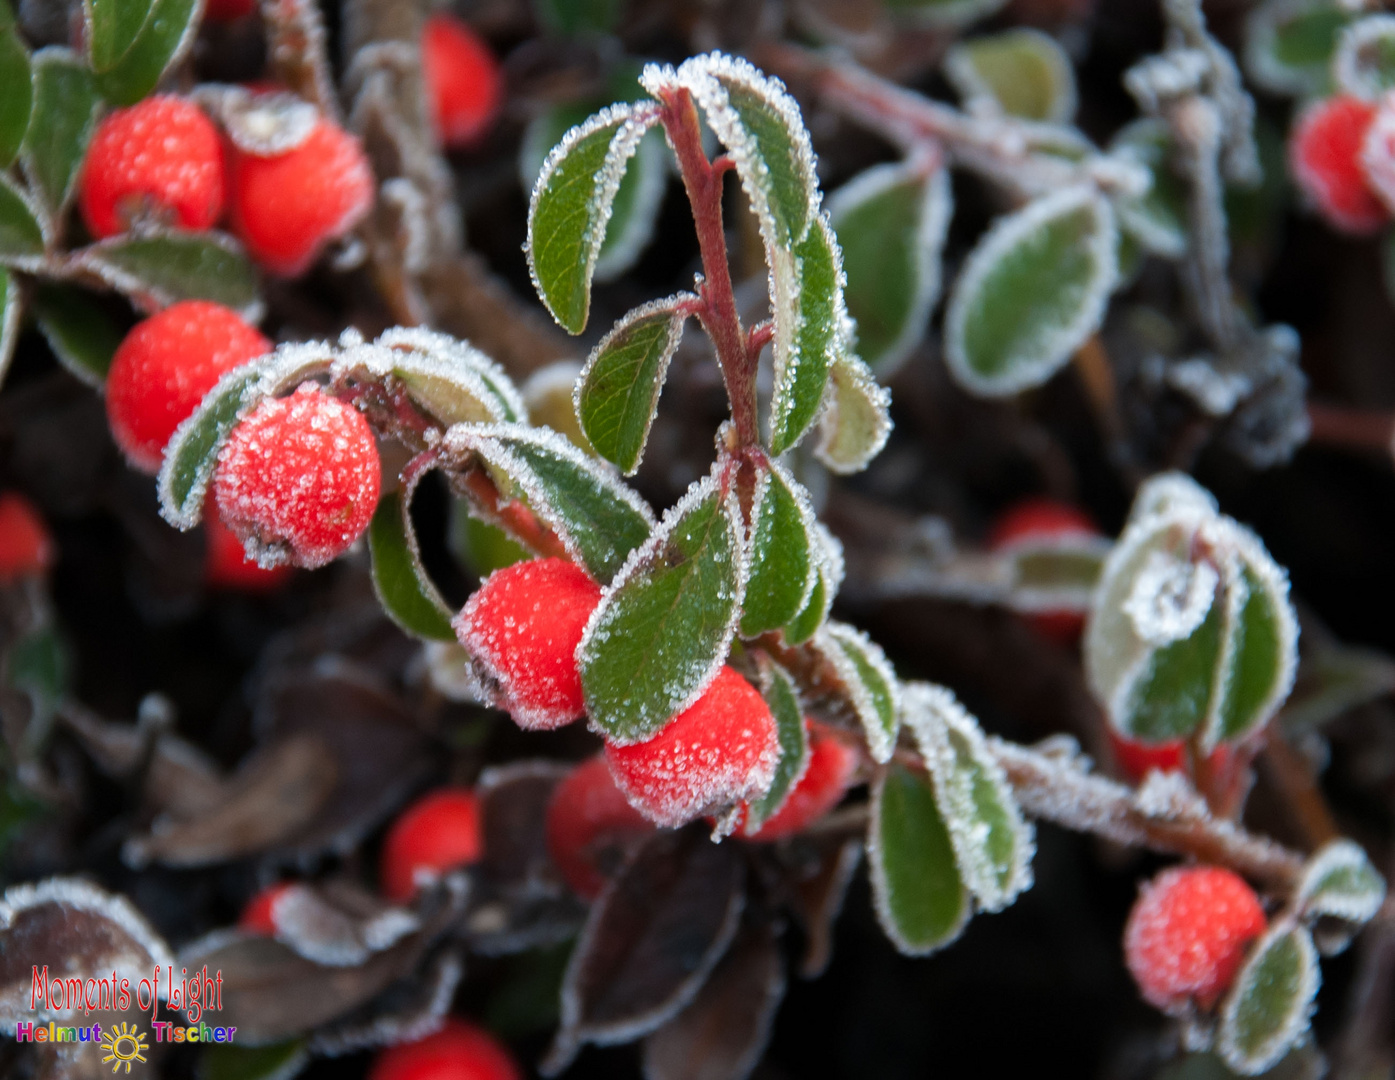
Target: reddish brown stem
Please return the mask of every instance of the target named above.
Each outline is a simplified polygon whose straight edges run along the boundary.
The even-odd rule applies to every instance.
[[[477,467],[452,474],[454,480],[464,491],[467,496],[486,516],[496,519],[523,544],[542,556],[557,557],[570,560],[571,556],[560,539],[522,503],[503,499],[498,489],[485,471]]]
[[[1395,434],[1395,414],[1387,410],[1370,410],[1310,402],[1307,409],[1310,426],[1310,442],[1320,445],[1359,450],[1370,450],[1390,455]]]

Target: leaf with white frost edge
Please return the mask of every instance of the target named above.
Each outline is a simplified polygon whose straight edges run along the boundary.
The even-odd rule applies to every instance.
[[[395,327],[383,332],[374,342],[375,346],[401,353],[417,353],[420,358],[416,366],[405,367],[399,358],[391,367],[408,384],[409,392],[413,391],[413,374],[425,378],[431,369],[426,364],[439,367],[443,377],[452,377],[468,388],[473,388],[475,378],[482,382],[497,404],[487,406],[491,415],[501,422],[527,422],[528,411],[521,394],[503,368],[489,356],[468,342],[446,334],[417,327]]]
[[[384,493],[367,530],[374,590],[385,612],[403,631],[426,640],[453,642],[456,638],[451,626],[452,611],[448,608],[422,564],[418,541],[410,517],[410,500],[418,476],[407,490]]]
[[[62,216],[74,191],[77,177],[101,107],[91,72],[81,58],[67,48],[50,45],[35,52],[31,59],[34,95],[32,111],[20,155],[24,173],[38,202],[42,203],[51,222],[57,222]]]
[[[658,112],[652,105],[614,104],[570,131],[549,155],[538,178],[529,207],[526,253],[531,277],[537,293],[559,324],[571,334],[581,334],[588,320],[592,277],[604,240],[615,196],[632,155],[648,128],[658,121]]]
[[[18,284],[7,270],[0,268],[0,382],[7,373],[18,335],[22,306]]]
[[[815,573],[810,595],[804,607],[782,630],[787,644],[796,645],[809,640],[826,621],[844,576],[844,562],[841,542],[820,522],[815,520],[811,536],[811,553]]]
[[[838,189],[828,200],[829,217],[842,250],[846,306],[857,327],[859,353],[871,369],[884,376],[896,370],[924,336],[942,284],[942,251],[954,207],[948,168],[914,160],[873,166]]]
[[[1046,382],[1099,326],[1117,276],[1117,231],[1110,203],[1093,187],[1075,187],[1040,197],[1022,209],[998,219],[966,260],[952,291],[946,315],[945,334],[946,361],[952,375],[966,390],[984,397],[1007,396]]]
[[[847,688],[848,695],[862,725],[871,757],[880,764],[890,760],[894,750],[901,717],[900,685],[893,669],[881,648],[864,633],[849,625],[829,620],[814,637],[815,648],[832,666]]]
[[[819,421],[819,437],[814,446],[814,456],[833,472],[844,475],[861,471],[884,447],[893,425],[889,415],[890,393],[880,385],[865,364],[855,355],[846,352],[835,360],[830,370]]]
[[[750,801],[743,829],[745,835],[751,835],[778,813],[806,772],[809,761],[808,732],[795,685],[790,675],[764,653],[756,653],[761,682],[761,691],[775,719],[780,753],[770,786],[762,797]]]
[[[1369,100],[1379,99],[1385,92],[1395,88],[1395,16],[1374,14],[1361,18],[1342,30],[1332,62],[1333,79],[1341,91]]]
[[[697,299],[692,294],[682,293],[640,306],[623,316],[591,352],[574,388],[573,405],[582,430],[595,451],[629,476],[638,469],[653,422],[670,361],[679,344],[687,317],[686,305]]]
[[[769,471],[761,470],[753,500],[749,563],[750,575],[744,599],[740,633],[747,638],[785,625],[806,607],[819,578],[813,547],[819,542],[813,538],[815,515],[806,490],[777,462],[771,461]]]
[[[1276,1064],[1307,1031],[1321,977],[1316,951],[1307,929],[1287,922],[1272,927],[1253,947],[1222,1006],[1216,1050],[1228,1066],[1242,1075],[1260,1075]]]
[[[1185,182],[1170,169],[1172,150],[1171,136],[1165,122],[1152,118],[1142,118],[1127,125],[1115,135],[1110,144],[1111,154],[1145,169],[1151,178],[1150,190],[1138,195],[1121,194],[1115,198],[1114,206],[1120,231],[1132,236],[1150,252],[1168,258],[1177,259],[1185,255],[1188,245],[1188,192]]]
[[[590,723],[612,741],[623,746],[648,740],[697,700],[724,664],[737,627],[747,578],[743,522],[734,489],[723,495],[712,474],[696,482],[665,515],[648,540],[634,551],[604,593],[588,623],[576,653]]]
[[[1035,849],[1033,827],[1023,817],[1004,771],[988,751],[984,736],[976,721],[946,688],[923,683],[907,683],[902,690],[903,714],[933,779],[937,801],[953,842],[961,876],[983,910],[994,912],[1005,908],[1033,884],[1032,859]]]
[[[1016,28],[1000,33],[971,38],[954,45],[946,55],[942,69],[971,113],[984,101],[998,112],[1032,121],[1066,124],[1073,120],[1078,102],[1073,66],[1063,47],[1052,37],[1036,29]]]
[[[1331,63],[1342,29],[1358,17],[1357,13],[1329,0],[1268,0],[1251,9],[1246,22],[1244,60],[1246,74],[1260,87],[1274,93],[1297,95],[1324,95],[1331,87]]]
[[[1296,895],[1301,911],[1306,917],[1329,916],[1360,925],[1372,919],[1383,903],[1386,893],[1386,884],[1361,847],[1349,839],[1341,838],[1328,843],[1309,859],[1298,884]]]

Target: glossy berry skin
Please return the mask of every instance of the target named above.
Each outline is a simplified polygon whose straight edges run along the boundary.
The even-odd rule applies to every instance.
[[[1227,989],[1243,961],[1247,945],[1266,930],[1266,917],[1254,890],[1235,873],[1215,866],[1169,868],[1143,887],[1127,922],[1124,935],[1125,960],[1145,1000],[1161,1009],[1175,1012],[1191,1001],[1208,1010]]]
[[[1290,171],[1295,181],[1323,218],[1335,228],[1354,235],[1366,235],[1378,230],[1389,218],[1389,213],[1370,186],[1361,158],[1368,132],[1376,115],[1376,104],[1348,95],[1337,95],[1310,105],[1301,113],[1289,138],[1288,152]]]
[[[627,747],[608,742],[604,753],[616,783],[636,810],[660,825],[675,827],[704,814],[758,795],[769,786],[779,754],[776,724],[762,696],[733,669],[725,665],[696,702],[669,722],[655,737]]]
[[[432,121],[438,141],[446,147],[457,148],[476,142],[488,131],[498,112],[502,98],[502,78],[498,63],[487,45],[468,24],[447,13],[439,12],[426,19],[421,41],[423,71]]]
[[[280,882],[264,888],[249,900],[238,919],[238,928],[247,933],[269,936],[274,936],[276,932],[275,906],[280,899],[299,886],[292,882]]]
[[[440,1030],[419,1040],[389,1047],[378,1054],[368,1072],[368,1080],[522,1080],[522,1073],[507,1049],[484,1029],[451,1016]]]
[[[54,561],[55,551],[50,532],[33,504],[24,496],[16,492],[0,493],[0,582],[12,582],[21,578],[41,574],[47,571]]]
[[[396,902],[408,901],[418,889],[418,875],[437,876],[448,871],[473,864],[483,853],[482,815],[478,797],[470,788],[448,787],[428,793],[405,809],[388,830],[381,853],[380,878],[383,895]]]
[[[289,277],[301,274],[310,267],[326,243],[347,234],[370,210],[374,196],[374,176],[361,146],[356,137],[323,119],[301,144],[283,154],[260,156],[231,148],[229,205],[233,227],[254,259],[272,273]]]
[[[326,564],[348,549],[370,522],[380,494],[381,468],[373,432],[358,410],[324,394],[317,386],[308,382],[287,398],[265,400],[238,423],[219,452],[213,483],[218,512],[228,527],[266,567],[289,561],[309,569]]]
[[[241,542],[223,523],[214,504],[206,506],[203,520],[206,546],[205,550],[204,579],[207,586],[242,592],[262,592],[274,590],[284,585],[294,572],[290,566],[263,568],[247,556]]]
[[[231,309],[206,301],[181,301],[134,326],[117,349],[106,382],[106,406],[110,430],[127,461],[136,469],[150,473],[158,472],[165,447],[178,426],[193,413],[205,395],[225,373],[272,350],[272,343]]]
[[[601,600],[601,588],[573,563],[558,557],[516,563],[491,574],[466,604],[453,623],[460,642],[472,656],[481,682],[496,704],[510,712],[518,726],[531,730],[555,728],[583,716],[585,709],[575,653],[591,615]]]
[[[995,552],[1009,551],[1015,544],[1048,541],[1056,538],[1074,536],[1099,536],[1100,532],[1093,519],[1079,508],[1055,500],[1043,498],[1029,498],[1014,504],[995,521],[988,537],[988,547]],[[1085,613],[1072,611],[1045,611],[1024,615],[1025,621],[1042,637],[1068,647],[1078,641],[1084,628]]]
[[[554,789],[546,812],[545,827],[548,850],[566,882],[582,899],[593,899],[601,893],[608,881],[607,872],[618,869],[628,843],[653,831],[654,825],[630,805],[615,783],[604,756],[598,755],[577,765]]]
[[[858,766],[858,754],[823,724],[806,718],[806,728],[809,734],[809,756],[804,774],[789,793],[783,805],[759,829],[752,832],[743,824],[739,834],[754,841],[772,841],[798,833],[836,807],[852,783]]]
[[[176,96],[158,95],[110,113],[98,124],[89,147],[80,184],[79,205],[88,230],[99,239],[125,231],[134,216],[147,210],[188,231],[209,229],[221,215],[224,203],[224,165],[222,145],[216,128],[197,106]]]

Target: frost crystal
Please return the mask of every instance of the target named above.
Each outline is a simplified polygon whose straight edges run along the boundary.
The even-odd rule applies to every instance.
[[[1159,550],[1149,552],[1146,563],[1136,573],[1133,588],[1122,606],[1139,638],[1150,645],[1159,646],[1188,637],[1201,623],[1211,608],[1221,576],[1209,562],[1194,563]]]

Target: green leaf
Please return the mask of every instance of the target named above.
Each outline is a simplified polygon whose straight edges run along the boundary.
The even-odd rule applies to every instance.
[[[845,352],[833,362],[825,391],[818,440],[813,451],[819,461],[835,473],[848,474],[860,471],[881,451],[891,431],[892,423],[889,415],[890,395],[877,381],[865,364],[856,356]]]
[[[948,830],[938,808],[928,776],[895,763],[873,785],[868,845],[874,899],[879,921],[893,944],[904,954],[916,956],[932,953],[958,938],[971,914],[969,895],[962,882]]]
[[[29,124],[33,97],[32,75],[28,51],[12,26],[0,27],[0,169],[7,169],[13,162],[22,143]],[[0,7],[7,5],[9,0],[0,0]]]
[[[771,277],[775,316],[774,364],[775,382],[771,400],[770,451],[779,455],[797,444],[818,415],[831,366],[842,351],[845,315],[842,293],[841,254],[826,215],[819,216],[810,228],[805,239],[794,247],[791,257],[780,251],[772,263]]]
[[[34,292],[32,312],[38,326],[55,355],[69,372],[90,385],[101,387],[104,382],[116,350],[124,336],[123,331],[91,294],[79,288],[63,284],[41,284]]]
[[[549,155],[541,171],[530,202],[526,251],[534,287],[558,323],[570,333],[578,334],[585,328],[589,312],[591,283],[615,199],[629,161],[645,132],[657,119],[655,110],[621,104],[613,105],[571,130]]]
[[[1356,13],[1328,0],[1268,0],[1251,11],[1246,28],[1245,66],[1250,77],[1261,87],[1272,92],[1299,95],[1324,95],[1331,87],[1331,63],[1342,29],[1357,18]]]
[[[1279,922],[1254,946],[1222,1007],[1217,1046],[1218,1053],[1229,1067],[1245,1075],[1257,1075],[1276,1064],[1306,1032],[1320,978],[1316,951],[1307,929]]]
[[[857,324],[858,352],[873,371],[885,376],[896,369],[921,341],[940,292],[942,251],[953,209],[948,169],[914,161],[873,166],[840,188],[829,201],[830,220],[842,251],[846,279],[845,295],[848,311]]]
[[[801,644],[810,639],[823,626],[842,581],[844,569],[841,543],[816,519],[810,535],[810,552],[815,573],[815,581],[803,609],[783,628],[784,641],[791,645]]]
[[[665,516],[650,538],[623,567],[592,617],[577,653],[588,716],[610,739],[623,745],[647,740],[696,699],[724,663],[739,617],[745,574],[741,514],[733,491],[722,497],[714,480],[710,476],[696,483]]]
[[[848,696],[861,723],[871,756],[879,763],[889,761],[893,753],[900,724],[900,687],[894,671],[881,648],[864,633],[846,624],[829,619],[814,639],[815,648],[827,660],[846,687]]]
[[[1200,726],[1210,711],[1214,689],[1214,676],[1221,654],[1224,623],[1223,601],[1214,602],[1204,620],[1189,636],[1158,649],[1151,654],[1145,671],[1135,683],[1126,705],[1121,727],[1125,734],[1145,741],[1158,742],[1189,736]]]
[[[787,643],[793,645],[801,644],[810,639],[822,625],[831,606],[826,579],[820,572],[816,578],[808,600],[805,606],[784,628],[784,637]]]
[[[533,6],[539,20],[547,30],[564,37],[581,38],[611,33],[617,27],[624,6],[624,0],[533,0]]]
[[[311,1060],[303,1039],[256,1047],[228,1044],[205,1046],[200,1059],[198,1074],[199,1080],[293,1080]]]
[[[1333,77],[1340,91],[1374,100],[1395,87],[1395,20],[1387,15],[1373,15],[1362,18],[1343,29],[1332,64]]]
[[[1092,188],[1074,188],[1041,197],[1019,211],[999,219],[969,256],[956,282],[947,309],[945,335],[946,360],[955,379],[972,393],[988,397],[1005,396],[1042,384],[1054,374],[1099,326],[1117,275],[1116,257],[1117,237],[1114,216],[1107,201]]]
[[[216,232],[189,233],[174,231],[122,234],[75,252],[73,258],[146,310],[157,310],[183,300],[196,299],[213,301],[252,317],[259,305],[257,273],[242,248],[232,237]]]
[[[1005,908],[1032,884],[1033,829],[1023,816],[1003,770],[992,756],[979,725],[946,688],[915,682],[903,688],[904,715],[932,777],[938,806],[949,830],[961,876],[984,910],[992,912]]]
[[[469,504],[463,500],[453,500],[448,535],[449,547],[465,568],[480,580],[497,570],[532,557],[533,553],[515,540],[505,530],[470,513]]]
[[[954,46],[945,57],[944,72],[968,107],[986,99],[1007,115],[1029,120],[1052,123],[1069,123],[1074,117],[1077,101],[1073,66],[1065,51],[1055,39],[1038,30],[1019,28],[992,35],[969,39]]]
[[[93,70],[99,73],[109,71],[130,51],[150,13],[152,0],[85,0],[84,7],[86,20],[88,55]]]
[[[1364,850],[1351,840],[1339,839],[1330,842],[1311,857],[1298,884],[1296,895],[1300,910],[1307,919],[1325,915],[1360,925],[1372,919],[1380,909],[1386,894],[1386,883],[1372,865]]]
[[[1171,168],[1172,142],[1166,124],[1154,119],[1142,119],[1133,122],[1119,131],[1111,142],[1111,152],[1147,169],[1152,180],[1149,190],[1141,196],[1120,196],[1114,205],[1122,232],[1136,239],[1149,251],[1174,260],[1185,254],[1188,243],[1187,185]]]
[[[450,452],[475,454],[516,488],[515,494],[560,537],[569,554],[599,583],[610,582],[634,550],[650,538],[654,518],[645,503],[603,466],[551,431],[519,425],[462,425],[449,429],[442,443]]]
[[[1060,610],[1088,610],[1101,574],[1104,561],[1113,545],[1103,538],[1085,535],[1064,535],[1054,538],[1027,538],[1000,551],[1010,568],[1007,602],[1014,610],[1032,612]]]
[[[154,0],[139,33],[125,53],[108,68],[100,68],[94,63],[97,88],[110,103],[123,106],[134,104],[153,91],[166,71],[181,59],[192,44],[197,29],[200,0]],[[127,0],[114,0],[119,5]]]
[[[0,172],[0,262],[13,263],[26,267],[32,266],[34,260],[41,259],[45,252],[45,239],[38,209],[32,205],[26,193],[11,182],[4,174]]]
[[[12,358],[18,336],[23,308],[21,293],[17,282],[7,269],[0,267],[0,381],[2,381]]]
[[[574,403],[582,430],[596,452],[619,467],[626,476],[637,471],[653,420],[670,360],[678,346],[687,316],[685,305],[696,298],[682,292],[668,299],[652,302],[634,310],[621,319],[591,353],[575,387]]]
[[[772,462],[769,471],[763,471],[758,480],[754,500],[749,561],[750,573],[743,604],[740,632],[744,637],[754,637],[766,631],[777,629],[793,620],[807,605],[818,578],[811,534],[813,514],[806,491],[777,463]]]
[[[1241,570],[1244,596],[1231,632],[1232,640],[1223,700],[1208,734],[1210,742],[1239,740],[1269,719],[1273,709],[1273,700],[1281,680],[1293,678],[1285,653],[1280,608],[1287,600],[1247,566]]]
[[[801,780],[807,768],[809,759],[808,731],[793,681],[786,671],[763,654],[757,654],[762,677],[762,693],[776,721],[780,753],[771,785],[764,796],[750,802],[742,831],[749,836],[754,834],[781,809],[790,793]]]
[[[382,495],[368,530],[368,544],[372,562],[372,578],[375,591],[385,611],[404,631],[427,640],[456,641],[451,624],[452,614],[422,566],[419,549],[409,514],[410,491],[405,498],[398,491]]]
[[[21,151],[21,161],[31,186],[54,223],[60,219],[71,195],[97,119],[100,103],[91,72],[78,56],[66,48],[48,47],[37,51],[32,58],[34,102],[29,125]]]
[[[395,327],[384,332],[374,342],[375,347],[391,350],[392,360],[390,367],[369,373],[377,378],[389,373],[402,382],[417,405],[447,426],[457,423],[522,422],[528,419],[528,411],[522,396],[502,367],[479,349],[446,334],[417,327]]]

